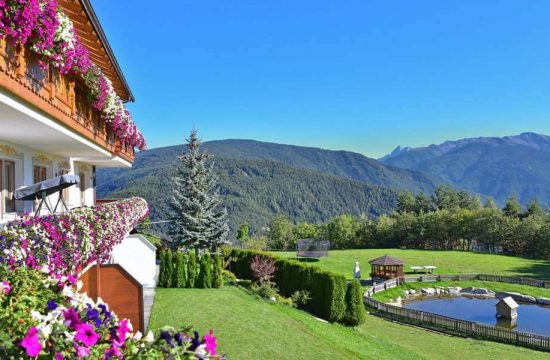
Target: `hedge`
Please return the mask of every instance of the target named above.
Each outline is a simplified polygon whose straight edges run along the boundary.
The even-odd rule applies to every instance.
[[[279,289],[280,293],[286,296],[291,296],[294,292],[304,290],[309,292],[311,298],[308,305],[312,312],[318,316],[332,322],[339,322],[350,325],[356,325],[364,315],[364,309],[360,284],[348,285],[347,281],[344,276],[322,270],[318,267],[310,266],[291,260],[278,258],[271,255],[235,249],[230,253],[230,270],[239,278],[253,280],[250,265],[251,259],[256,255],[275,259],[275,265],[277,269],[274,275],[274,281]]]
[[[168,287],[179,288],[193,288],[197,287],[202,288],[209,288],[213,287],[218,288],[223,285],[223,269],[222,260],[220,256],[216,254],[212,257],[208,253],[201,256],[198,261],[194,252],[188,254],[178,251],[164,250],[160,252],[160,263],[158,283],[158,287],[170,288]]]

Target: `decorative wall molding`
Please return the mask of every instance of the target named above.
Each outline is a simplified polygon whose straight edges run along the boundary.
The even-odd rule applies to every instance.
[[[23,154],[18,152],[13,146],[0,144],[0,154],[3,154],[9,157],[21,159],[23,158]]]
[[[52,167],[51,166],[53,165],[53,161],[47,156],[44,154],[35,154],[37,155],[33,156],[33,163],[43,165]]]

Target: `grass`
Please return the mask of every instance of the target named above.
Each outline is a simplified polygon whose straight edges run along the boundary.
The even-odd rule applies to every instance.
[[[452,337],[390,322],[374,316],[368,316],[365,324],[355,328],[349,328],[334,324],[328,324],[317,320],[308,314],[285,305],[273,304],[253,296],[235,287],[227,286],[221,289],[158,289],[152,314],[150,328],[155,330],[165,325],[194,325],[203,333],[212,327],[219,340],[219,348],[228,354],[228,359],[433,359],[460,359],[469,358],[500,359],[539,359],[550,358],[547,354],[528,349],[490,342]]]
[[[377,300],[386,302],[392,299],[394,300],[398,297],[404,297],[404,290],[411,289],[418,290],[422,288],[440,286],[447,287],[452,286],[454,287],[459,286],[463,288],[470,287],[476,287],[489,289],[497,292],[501,291],[514,292],[530,295],[536,297],[545,297],[550,298],[550,289],[540,288],[525,285],[496,282],[472,280],[473,281],[447,281],[425,282],[414,282],[402,284],[398,287],[390,289],[374,294],[373,298]]]
[[[308,262],[313,266],[318,266],[327,270],[342,274],[348,278],[352,278],[355,261],[359,261],[363,278],[369,278],[370,267],[368,261],[387,254],[397,258],[405,262],[405,271],[410,272],[410,266],[421,265],[433,265],[437,266],[436,274],[481,273],[487,274],[510,275],[529,277],[539,279],[550,279],[550,261],[527,259],[509,256],[457,251],[409,250],[395,249],[362,249],[360,250],[346,250],[330,251],[328,258],[322,258],[318,261]],[[273,252],[277,255],[286,258],[296,258],[296,252]]]

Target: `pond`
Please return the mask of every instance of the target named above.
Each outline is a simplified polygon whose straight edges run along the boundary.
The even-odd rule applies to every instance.
[[[487,299],[458,296],[440,295],[442,296],[430,296],[407,299],[403,301],[403,307],[437,314],[454,318],[496,326],[510,328],[519,331],[528,332],[543,335],[550,336],[550,307],[532,304],[519,303],[518,316],[514,325],[509,319],[496,319],[496,310],[495,306],[499,300],[494,298]]]

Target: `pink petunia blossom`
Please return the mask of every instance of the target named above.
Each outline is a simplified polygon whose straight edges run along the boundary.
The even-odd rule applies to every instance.
[[[95,345],[99,339],[99,335],[95,332],[92,326],[92,325],[84,323],[77,326],[77,332],[75,336],[75,340],[79,341],[85,345],[89,347]]]
[[[4,293],[5,295],[9,295],[12,289],[11,284],[7,281],[3,281],[1,282],[0,283],[0,291]]]
[[[82,324],[82,322],[78,313],[74,308],[69,308],[71,309],[65,310],[63,311],[63,315],[65,320],[65,324],[69,329],[73,329],[73,330],[78,328],[78,326]]]
[[[77,353],[77,357],[79,358],[83,358],[88,357],[90,353],[90,349],[86,347],[75,344],[75,346],[74,344]]]
[[[35,327],[31,327],[28,331],[26,335],[21,342],[21,347],[25,348],[26,352],[29,357],[34,357],[38,356],[43,346],[40,344],[38,331]]]
[[[204,342],[206,346],[206,350],[210,355],[215,356],[216,354],[217,345],[216,342],[216,338],[213,334],[212,328],[207,335],[206,333],[203,338]]]

